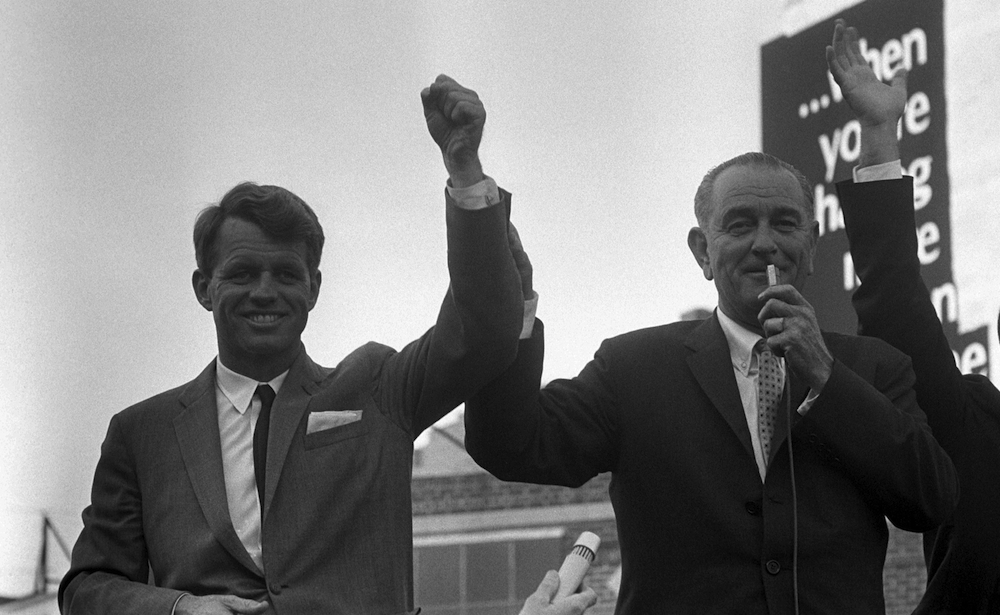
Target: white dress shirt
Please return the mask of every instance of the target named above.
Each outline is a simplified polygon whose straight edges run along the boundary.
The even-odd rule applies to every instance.
[[[258,384],[269,384],[277,395],[288,371],[266,383],[261,383],[230,370],[217,358],[216,365],[216,397],[223,466],[228,504],[232,522],[238,536],[260,571],[264,571],[261,541],[261,505],[257,491],[253,455],[253,436],[262,404],[255,392]]]

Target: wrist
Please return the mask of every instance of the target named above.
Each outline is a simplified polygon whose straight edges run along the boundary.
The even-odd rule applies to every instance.
[[[449,174],[450,185],[455,188],[465,188],[476,184],[480,182],[485,178],[478,155],[474,155],[465,160],[459,161],[445,159],[445,166]]]
[[[861,132],[861,149],[858,163],[858,167],[865,167],[900,159],[899,139],[897,133],[897,124],[893,122],[873,125],[862,125]]]

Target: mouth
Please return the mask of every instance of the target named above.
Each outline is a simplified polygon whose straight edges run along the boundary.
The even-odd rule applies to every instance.
[[[261,314],[249,314],[244,316],[248,321],[255,325],[267,326],[276,323],[282,318],[282,314]]]

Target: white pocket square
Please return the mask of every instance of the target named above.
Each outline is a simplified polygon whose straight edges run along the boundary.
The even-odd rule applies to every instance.
[[[349,424],[361,420],[363,415],[363,410],[347,410],[343,411],[328,411],[312,412],[308,415],[307,430],[307,434],[311,434],[317,432]]]

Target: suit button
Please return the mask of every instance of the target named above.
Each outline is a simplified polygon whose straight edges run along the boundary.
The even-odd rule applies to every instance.
[[[755,516],[759,514],[760,510],[760,506],[754,501],[747,501],[745,504],[745,508],[748,514]]]
[[[766,569],[769,573],[773,575],[777,575],[781,568],[779,563],[775,560],[770,560],[765,564]]]
[[[269,584],[269,590],[272,594],[276,595],[280,595],[282,591],[281,587],[278,583],[274,582]]]

